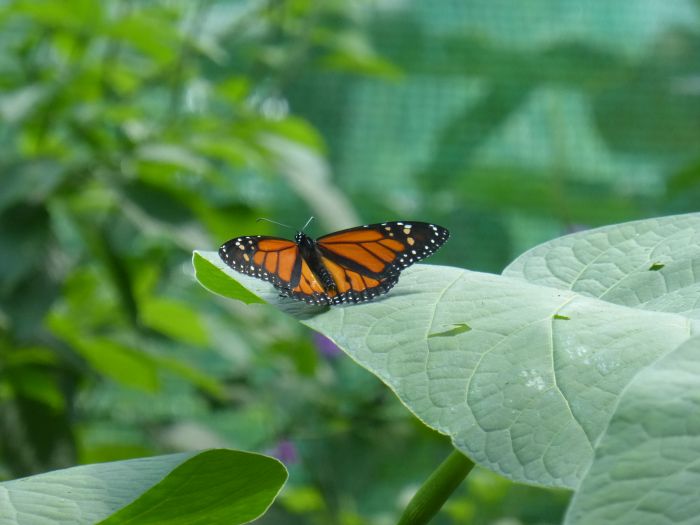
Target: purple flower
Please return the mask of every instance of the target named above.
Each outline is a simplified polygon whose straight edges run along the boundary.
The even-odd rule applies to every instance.
[[[282,439],[277,444],[269,453],[271,455],[286,464],[295,464],[298,460],[298,453],[296,447],[292,441],[286,439]]]
[[[335,358],[343,354],[342,352],[334,342],[328,338],[317,332],[314,332],[312,337],[315,345],[320,354],[325,357],[330,359]]]

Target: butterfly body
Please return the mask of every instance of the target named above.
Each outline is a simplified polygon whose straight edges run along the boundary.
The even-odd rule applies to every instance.
[[[433,253],[449,238],[449,231],[432,223],[409,222],[390,222],[366,225],[333,233],[314,239],[302,232],[298,232],[293,241],[277,237],[257,236],[237,237],[223,244],[219,250],[219,255],[225,263],[235,270],[271,282],[283,295],[312,304],[325,305],[364,302],[389,291],[398,281],[401,270]]]
[[[311,271],[316,277],[326,292],[337,290],[337,286],[330,273],[322,261],[323,254],[321,254],[316,241],[302,232],[296,232],[295,241],[299,248],[300,254],[302,258],[308,265]]]

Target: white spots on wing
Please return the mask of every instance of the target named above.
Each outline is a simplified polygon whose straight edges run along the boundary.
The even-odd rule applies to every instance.
[[[410,265],[431,255],[448,239],[449,235],[448,231],[433,224],[420,223],[416,224],[403,223],[395,222],[394,226],[401,226],[400,232],[405,236],[401,240],[406,244],[404,253],[399,253],[397,259],[389,266],[395,270],[402,270]],[[390,231],[388,235],[393,237],[393,233]]]
[[[240,250],[245,250],[245,246],[244,246],[241,244],[237,244],[237,246],[238,246]]]
[[[250,258],[248,254],[244,252],[243,257],[246,262],[249,262],[250,260]]]

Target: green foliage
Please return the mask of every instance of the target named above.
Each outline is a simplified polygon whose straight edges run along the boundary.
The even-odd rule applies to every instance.
[[[262,514],[272,502],[287,478],[286,469],[276,460],[260,455],[220,449],[193,453],[185,453],[76,467],[33,476],[0,484],[0,506],[3,510],[3,523],[8,525],[39,522],[92,524],[97,523],[215,523],[238,524],[247,523]]]
[[[320,360],[308,332],[267,313],[239,312],[238,321],[230,323],[230,307],[213,303],[183,270],[194,246],[218,244],[238,230],[264,229],[253,220],[281,206],[324,206],[330,218],[348,203],[327,178],[326,167],[319,174],[326,185],[312,186],[295,184],[299,175],[279,169],[295,163],[295,171],[321,165],[325,146],[316,129],[290,111],[281,91],[293,71],[311,68],[354,74],[394,75],[394,68],[375,53],[349,10],[340,3],[315,6],[304,1],[273,6],[251,5],[246,8],[209,2],[103,2],[85,0],[69,6],[46,0],[39,2],[11,1],[0,6],[0,131],[6,151],[0,160],[0,351],[0,477],[11,478],[84,462],[108,461],[223,444],[268,452],[290,437],[296,447],[305,435],[347,433],[359,403],[376,395],[378,386],[366,380],[344,389],[333,362]],[[308,412],[315,401],[308,429],[293,426]],[[326,376],[325,384],[306,385],[307,377]],[[329,187],[338,196],[321,198]]]

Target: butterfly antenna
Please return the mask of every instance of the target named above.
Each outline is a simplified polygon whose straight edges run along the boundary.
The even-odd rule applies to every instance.
[[[314,216],[311,216],[301,230],[303,232],[309,225],[314,219]]]
[[[293,230],[294,229],[290,226],[267,218],[259,218],[255,221],[257,222],[264,221],[274,224]]]

